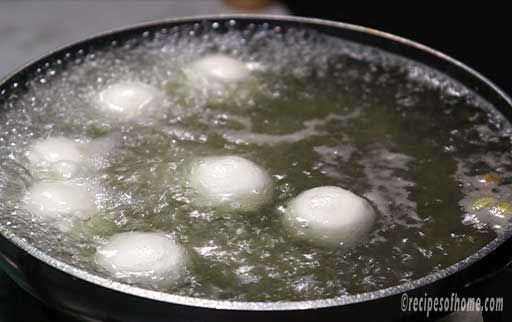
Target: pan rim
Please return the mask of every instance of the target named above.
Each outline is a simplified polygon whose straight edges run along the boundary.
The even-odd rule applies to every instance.
[[[443,269],[413,281],[374,291],[350,295],[346,295],[325,299],[302,301],[248,302],[224,300],[217,300],[177,295],[145,289],[104,278],[60,261],[39,250],[13,233],[10,229],[0,222],[0,234],[16,246],[42,262],[58,270],[101,287],[131,295],[144,298],[172,304],[222,310],[255,311],[283,311],[317,309],[359,303],[404,293],[443,279],[472,265],[491,253],[512,236],[512,229],[508,229],[478,251],[458,262]],[[110,30],[68,44],[48,52],[18,68],[0,80],[0,86],[10,82],[16,75],[24,73],[31,67],[45,61],[50,55],[64,52],[72,48],[95,40],[131,30],[155,27],[176,23],[189,23],[230,19],[237,20],[245,19],[262,21],[291,22],[320,26],[325,26],[367,34],[392,42],[396,42],[434,56],[450,64],[475,77],[503,99],[507,105],[512,106],[512,99],[487,78],[463,63],[439,51],[411,40],[378,30],[357,25],[314,18],[274,15],[248,14],[222,14],[218,15],[201,15],[151,21]]]

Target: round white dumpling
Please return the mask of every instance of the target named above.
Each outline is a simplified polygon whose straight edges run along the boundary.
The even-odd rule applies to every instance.
[[[190,184],[199,196],[197,202],[215,207],[226,207],[234,209],[251,210],[256,209],[271,198],[272,182],[270,176],[260,167],[252,161],[236,156],[217,156],[215,157],[208,157],[197,160],[193,163],[190,175]]]
[[[131,119],[142,116],[146,116],[155,112],[162,105],[163,99],[162,93],[155,87],[139,82],[121,82],[112,85],[100,92],[98,96],[98,102],[101,108],[125,119]]]
[[[78,164],[84,160],[84,156],[82,148],[82,144],[70,139],[63,137],[50,137],[45,139],[37,141],[29,146],[26,154],[30,163],[30,167],[34,170],[42,169],[48,171],[57,176],[65,178],[69,178],[75,175],[79,168]]]
[[[63,137],[50,137],[33,143],[29,148],[27,155],[32,164],[51,163],[61,161],[81,162],[83,159],[83,155],[80,147],[81,144],[73,140]]]
[[[190,65],[186,70],[187,75],[194,80],[199,80],[203,81],[205,85],[215,85],[210,82],[218,82],[228,84],[239,82],[247,79],[250,75],[250,71],[246,65],[238,60],[228,56],[220,54],[216,54],[201,58]]]
[[[72,222],[76,219],[86,220],[98,212],[95,193],[85,185],[76,183],[71,181],[42,181],[32,185],[23,198],[24,208],[34,215],[39,217],[57,222],[58,226],[63,230],[67,230]]]
[[[97,250],[96,255],[96,263],[115,277],[124,279],[130,282],[154,286],[170,285],[176,282],[183,277],[185,271],[187,259],[185,250],[170,237],[162,233],[150,232],[126,232],[115,235],[104,245]]]
[[[366,200],[347,190],[333,186],[324,186],[315,188],[305,191],[300,194],[289,203],[284,217],[287,223],[298,230],[306,237],[321,242],[331,244],[342,244],[345,246],[350,246],[364,238],[369,231],[375,220],[376,215],[372,206]]]

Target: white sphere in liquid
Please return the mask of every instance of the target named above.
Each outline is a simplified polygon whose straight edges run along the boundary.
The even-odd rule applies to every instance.
[[[51,220],[56,222],[58,227],[64,230],[68,229],[71,222],[76,219],[86,220],[98,212],[98,208],[96,202],[95,193],[84,185],[69,181],[42,181],[32,185],[23,198],[24,208],[34,215],[42,218]]]
[[[163,233],[151,232],[126,232],[114,235],[108,242],[97,250],[96,255],[96,263],[115,277],[124,279],[130,282],[139,283],[152,286],[163,286],[173,284],[183,277],[185,271],[187,258],[185,250],[172,239]]]
[[[244,63],[238,60],[223,54],[216,54],[201,58],[191,64],[186,70],[189,77],[193,80],[197,79],[205,82],[205,86],[209,84],[208,82],[219,82],[227,84],[239,82],[247,79],[250,75],[250,71]]]
[[[132,119],[141,116],[147,116],[157,111],[163,101],[163,95],[158,89],[150,85],[138,82],[122,82],[111,85],[99,93],[98,98],[98,103],[102,109],[125,119]]]
[[[189,182],[192,187],[199,195],[199,203],[203,203],[208,206],[219,207],[225,207],[233,209],[254,210],[271,199],[272,180],[265,170],[253,162],[244,158],[236,156],[217,156],[215,157],[206,157],[195,161],[192,166]]]
[[[362,240],[372,227],[376,216],[374,210],[368,201],[347,190],[333,186],[324,186],[307,190],[301,193],[288,204],[288,208],[285,214],[285,219],[288,224],[297,229],[306,237],[320,243],[332,244],[337,245],[350,246]]]
[[[49,137],[35,142],[29,146],[26,154],[28,158],[32,170],[43,169],[51,172],[60,177],[69,178],[75,175],[79,168],[78,164],[84,160],[84,156],[82,148],[82,144],[68,138],[62,137]]]

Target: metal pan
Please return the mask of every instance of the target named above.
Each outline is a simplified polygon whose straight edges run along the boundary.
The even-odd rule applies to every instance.
[[[149,321],[153,322],[170,321],[298,321],[375,321],[376,317],[381,321],[425,321],[425,312],[402,312],[401,307],[401,297],[405,292],[410,296],[448,296],[453,292],[463,293],[476,284],[492,277],[507,267],[512,260],[512,231],[508,230],[476,253],[447,268],[409,283],[368,293],[311,301],[281,302],[237,302],[186,297],[152,291],[108,280],[73,267],[47,255],[15,235],[0,222],[0,265],[19,285],[51,307],[85,321]],[[25,83],[44,72],[50,62],[71,57],[109,46],[115,40],[121,42],[146,32],[152,33],[162,29],[183,25],[219,23],[221,31],[228,26],[242,30],[251,24],[267,24],[270,28],[278,26],[284,30],[289,27],[313,29],[328,35],[375,47],[422,63],[440,71],[473,90],[493,105],[507,118],[512,120],[512,102],[509,97],[483,76],[458,61],[439,52],[409,40],[367,28],[330,21],[293,17],[240,15],[236,16],[209,16],[174,19],[140,25],[99,35],[55,51],[19,69],[0,83],[0,104],[17,92],[26,90]]]

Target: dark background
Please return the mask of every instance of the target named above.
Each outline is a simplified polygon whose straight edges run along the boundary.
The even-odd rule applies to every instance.
[[[508,75],[512,66],[512,34],[510,10],[506,5],[497,5],[490,1],[486,2],[479,1],[474,6],[468,2],[460,2],[459,7],[454,6],[455,2],[412,1],[400,6],[381,1],[379,6],[375,6],[378,2],[359,2],[357,7],[345,1],[336,1],[316,0],[312,1],[298,0],[283,0],[282,2],[296,15],[329,19],[370,27],[411,39],[441,51],[467,64],[491,79],[508,93],[512,95],[512,77]]]

